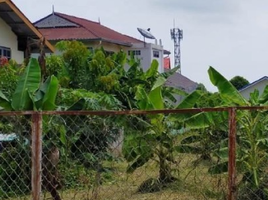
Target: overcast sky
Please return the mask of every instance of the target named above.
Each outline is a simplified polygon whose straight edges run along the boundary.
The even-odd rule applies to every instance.
[[[183,29],[184,34],[184,38],[181,44],[181,52],[182,74],[195,82],[202,83],[211,91],[216,91],[209,80],[207,70],[211,65],[228,79],[238,75],[242,76],[252,82],[262,77],[267,75],[268,55],[268,1],[266,0],[166,0],[81,0],[74,1],[68,0],[48,0],[44,1],[36,0],[12,0],[29,19],[33,22],[51,13],[53,4],[56,12],[59,12],[96,21],[100,18],[101,23],[106,26],[120,32],[137,38],[142,39],[136,27],[147,28],[151,27],[151,32],[156,38],[161,39],[165,49],[170,50],[173,58],[173,42],[170,38],[170,29],[173,28],[173,22],[175,18],[176,27]]]

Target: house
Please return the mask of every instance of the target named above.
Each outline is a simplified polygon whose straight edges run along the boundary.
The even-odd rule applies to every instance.
[[[9,59],[15,59],[18,63],[22,63],[25,57],[25,52],[27,45],[27,41],[29,38],[36,39],[40,39],[44,37],[27,18],[16,6],[11,0],[0,0],[0,53],[0,57],[6,57]],[[48,51],[53,52],[55,48],[46,40],[44,41]]]
[[[53,11],[51,14],[39,20],[34,23],[35,27],[54,45],[59,41],[64,40],[76,40],[81,41],[90,49],[96,49],[102,46],[107,53],[117,52],[121,50],[125,51],[129,55],[133,54],[141,60],[141,65],[146,71],[150,66],[153,59],[158,60],[159,64],[159,71],[162,72],[164,71],[164,54],[169,52],[164,50],[161,40],[155,40],[154,43],[147,43],[143,41],[124,34],[118,32],[107,27],[103,25],[99,22],[95,22],[90,20],[77,17]]]
[[[264,89],[268,84],[268,77],[266,76],[263,77],[247,85],[241,89],[239,91],[245,99],[249,99],[250,97],[250,93],[254,92],[254,90],[259,90],[259,93],[262,94],[264,90]]]
[[[35,27],[54,45],[58,42],[64,40],[76,40],[81,41],[90,49],[96,49],[102,46],[107,53],[117,52],[121,50],[125,51],[129,56],[132,54],[140,60],[143,70],[146,71],[151,65],[153,59],[157,60],[159,64],[158,70],[161,73],[172,68],[171,67],[170,58],[167,56],[171,53],[163,48],[162,40],[154,40],[154,43],[149,43],[118,32],[107,27],[98,22],[93,21],[53,11],[52,13],[34,23]],[[168,78],[166,85],[184,90],[189,93],[196,89],[198,84],[192,81],[186,77],[178,73],[174,74]],[[181,100],[183,97],[177,95],[176,99]]]

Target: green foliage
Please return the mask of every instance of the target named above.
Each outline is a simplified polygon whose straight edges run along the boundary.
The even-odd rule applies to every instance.
[[[59,91],[57,98],[57,104],[61,106],[58,107],[63,110],[118,110],[123,108],[123,106],[121,102],[114,96],[116,95],[111,95],[101,92],[100,93],[92,92],[88,91],[84,89],[67,89],[61,88]]]
[[[4,180],[7,185],[3,184],[0,188],[0,197],[5,194],[12,196],[11,192],[17,192],[14,194],[27,194],[30,190],[30,148],[29,144],[25,144],[25,138],[29,138],[29,131],[31,128],[29,121],[27,120],[29,116],[24,117],[26,118],[21,117],[16,119],[15,121],[5,125],[3,133],[10,133],[7,127],[9,124],[11,131],[13,128],[17,138],[23,138],[15,142],[14,146],[6,148],[3,153],[0,153],[1,159],[1,165],[0,176],[2,180]],[[36,59],[31,58],[27,67],[18,79],[17,86],[10,99],[0,92],[0,106],[5,110],[12,110],[16,111],[23,110],[52,110],[56,108],[55,101],[58,89],[58,81],[55,76],[48,77],[47,81],[43,83],[41,81],[41,73],[39,65]],[[25,126],[23,130],[16,128],[19,124],[23,124]],[[46,122],[44,119],[44,125]]]
[[[236,89],[233,85],[218,72],[212,67],[210,67],[208,71],[209,76],[212,83],[213,84],[217,87],[221,96],[224,101],[224,103],[228,104],[229,106],[231,105],[235,105],[244,106],[249,105],[248,103]]]
[[[3,109],[8,110],[17,110],[15,111],[22,110],[52,110],[55,108],[55,104],[54,104],[56,97],[58,89],[58,80],[53,76],[49,77],[45,83],[41,83],[41,72],[40,67],[36,59],[31,58],[29,64],[25,69],[23,74],[19,77],[18,81],[17,86],[10,100],[0,91],[0,104]]]
[[[9,198],[15,195],[24,195],[29,194],[30,190],[31,180],[31,170],[30,168],[31,164],[30,153],[30,149],[29,145],[25,146],[25,141],[16,139],[16,140],[9,144],[0,154],[0,166],[1,164],[0,173],[0,179],[5,181],[0,184],[0,197],[1,199],[5,198]]]
[[[238,186],[239,193],[238,195],[240,199],[244,196],[242,193],[246,191],[242,188],[251,188],[254,192],[249,195],[253,196],[260,195],[259,198],[266,199],[267,194],[264,188],[267,186],[267,178],[265,178],[265,173],[268,166],[267,159],[267,152],[268,148],[267,137],[267,111],[237,111],[237,155],[236,157],[237,173],[243,177]],[[200,113],[193,115],[184,115],[179,118],[183,120],[187,130],[197,129],[199,132],[191,132],[185,135],[180,144],[175,149],[181,153],[187,153],[200,154],[202,158],[211,159],[215,157],[217,161],[216,164],[210,167],[208,171],[212,174],[222,173],[226,173],[228,168],[228,140],[227,135],[228,131],[227,127],[228,113],[224,112],[218,113],[213,112],[209,113]],[[210,79],[214,85],[218,87],[219,93],[210,94],[205,92],[201,101],[196,102],[196,106],[201,107],[216,107],[220,105],[228,106],[241,105],[239,106],[248,105],[253,106],[266,105],[268,101],[268,87],[265,88],[264,92],[260,95],[258,91],[251,93],[249,101],[245,100],[232,84],[227,80],[218,72],[214,68],[210,67],[209,72]]]
[[[201,108],[216,107],[224,104],[224,103],[220,95],[221,94],[217,92],[213,93],[207,92],[203,92],[202,99],[201,97],[197,103],[196,102],[196,107]]]
[[[18,79],[18,76],[23,69],[23,67],[18,67],[14,62],[14,65],[11,65],[9,62],[9,64],[2,67],[0,67],[0,89],[5,96],[9,99],[10,99],[16,87]]]
[[[230,80],[230,83],[238,90],[242,89],[243,87],[249,84],[249,81],[243,77],[241,76],[236,76],[234,77]]]
[[[74,41],[61,41],[56,44],[56,48],[62,52],[62,57],[64,64],[64,74],[67,73],[69,77],[70,82],[69,83],[69,87],[74,88],[84,88],[84,84],[88,83],[89,80],[88,61],[90,54],[90,52],[82,42]],[[60,65],[61,65],[61,61],[58,60],[58,61],[53,64]],[[51,66],[49,69],[57,67],[55,66]],[[62,76],[62,73],[58,75]]]
[[[56,55],[52,55],[48,57],[46,57],[46,78],[47,76],[51,76],[53,75],[57,77],[62,88],[63,87],[68,88],[70,83],[70,78],[68,74],[68,72],[66,68],[65,63],[62,56]]]
[[[196,89],[199,90],[203,91],[204,92],[208,92],[204,84],[200,83],[199,83]]]
[[[6,96],[4,91],[0,93],[0,106],[8,110],[54,110],[58,104],[57,110],[110,110],[133,109],[164,109],[166,105],[166,98],[172,99],[172,95],[175,90],[164,87],[165,79],[175,71],[174,69],[167,73],[159,74],[158,69],[158,63],[155,59],[148,70],[144,72],[140,66],[140,62],[133,57],[128,58],[124,52],[119,52],[108,56],[102,48],[91,53],[82,43],[75,41],[65,41],[57,44],[57,48],[63,52],[62,56],[52,56],[46,59],[47,66],[46,74],[47,78],[45,82],[41,82],[40,68],[36,59],[31,59],[23,74],[19,78],[13,95]],[[53,145],[59,147],[62,159],[60,169],[63,174],[64,183],[73,188],[74,178],[80,178],[79,174],[71,169],[63,170],[64,166],[72,167],[71,159],[83,173],[90,173],[85,168],[97,170],[96,166],[101,164],[101,160],[106,159],[108,146],[117,138],[119,133],[124,130],[123,126],[130,122],[119,117],[77,116],[52,116],[46,116],[43,123],[43,141],[44,149],[48,149]],[[140,151],[136,152],[137,156],[130,162],[129,173],[152,159],[157,158],[160,166],[159,174],[162,179],[171,180],[171,171],[168,165],[172,160],[174,135],[173,125],[168,116],[159,115],[137,119],[147,126],[141,125],[141,134],[144,130],[144,135],[140,139],[136,133],[133,139],[128,139],[137,145],[134,141],[142,140],[145,145],[148,141],[151,146],[141,147]],[[146,157],[144,151],[149,152]],[[124,69],[127,64],[129,69]],[[58,93],[59,83],[61,87]],[[191,105],[194,100],[187,104]],[[128,148],[132,148],[129,143]]]
[[[125,53],[121,52],[115,53],[114,54],[110,56],[106,56],[106,55],[103,49],[100,49],[95,51],[94,55],[89,59],[89,81],[87,87],[88,88],[93,91],[99,92],[102,91],[108,93],[115,93],[113,92],[120,89],[120,84],[119,79],[124,75]],[[94,80],[96,81],[91,81]]]
[[[115,95],[118,100],[121,101],[126,109],[130,109],[137,108],[135,97],[138,89],[143,88],[145,92],[149,92],[156,80],[160,77],[166,78],[177,70],[173,70],[162,74],[158,74],[158,63],[155,59],[148,70],[145,73],[140,66],[140,62],[132,56],[128,60],[126,54],[122,51],[108,55],[103,48],[94,50],[94,52],[90,52],[82,43],[75,41],[63,41],[57,44],[57,48],[63,52],[63,68],[65,68],[69,78],[69,87],[73,89],[84,89],[93,92],[103,92],[108,94]],[[56,69],[62,65],[60,58],[51,58],[49,65],[49,69]],[[170,96],[168,97],[174,101],[174,97],[171,94],[171,88],[162,94]],[[52,73],[57,76],[61,84],[61,77],[57,71]]]
[[[268,164],[266,160],[267,158],[268,143],[267,142],[267,125],[268,121],[267,115],[267,111],[240,111],[236,113],[238,122],[237,127],[239,128],[237,134],[237,165],[238,173],[244,176],[239,184],[239,187],[249,187],[255,192],[255,195],[267,193],[263,189],[267,184],[267,180],[264,178]],[[249,105],[254,106],[266,104],[268,101],[268,88],[267,86],[261,96],[257,90],[251,93],[249,101],[245,100],[233,86],[221,75],[214,69],[210,68],[209,73],[213,82],[218,88],[222,97],[224,102],[228,105],[233,105],[234,103],[240,105]],[[219,163],[218,167],[214,167],[214,172],[218,168],[223,165],[223,163]],[[227,146],[221,147],[226,149]],[[215,79],[217,76],[217,82]],[[220,170],[217,171],[221,172]]]
[[[175,143],[178,134],[178,130],[174,130],[177,125],[175,125],[177,122],[173,115],[157,114],[159,115],[149,115],[143,119],[139,120],[144,124],[139,129],[134,130],[126,137],[123,148],[123,152],[124,156],[129,163],[127,171],[128,173],[132,173],[138,168],[146,164],[150,160],[158,161],[159,166],[159,181],[162,183],[167,183],[173,181],[174,179],[171,174],[171,169],[170,165],[174,160],[174,153],[176,149]],[[163,76],[161,76],[156,79],[155,83],[152,87],[151,91],[147,94],[144,88],[139,87],[136,93],[136,97],[138,108],[142,110],[147,110],[164,109],[164,99],[162,95],[162,90],[165,80]],[[194,92],[194,93],[185,98],[185,100],[177,107],[187,107],[191,108],[200,96],[198,92]]]

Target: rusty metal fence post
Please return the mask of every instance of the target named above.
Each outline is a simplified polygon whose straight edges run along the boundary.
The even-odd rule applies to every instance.
[[[235,187],[236,167],[236,108],[231,108],[228,110],[229,114],[229,148],[229,152],[228,159],[229,157],[228,164],[228,200],[235,200],[236,186]]]
[[[32,155],[31,153],[32,161],[32,175],[31,179],[32,193],[32,199],[35,200],[40,200],[41,196],[41,188],[42,168],[42,115],[40,112],[36,112],[32,114],[32,130],[31,139],[32,145],[31,143],[32,151]]]

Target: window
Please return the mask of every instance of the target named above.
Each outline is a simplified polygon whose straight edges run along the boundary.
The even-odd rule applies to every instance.
[[[92,54],[94,51],[93,47],[87,47],[87,48]]]
[[[128,51],[128,52],[129,57],[132,53],[134,56],[140,56],[141,55],[141,51],[139,50],[131,50],[133,51]]]
[[[114,52],[112,51],[105,51],[106,56],[110,56],[114,54]]]
[[[9,48],[0,46],[0,57],[7,57],[9,61],[11,58],[11,49]]]
[[[159,51],[153,51],[153,57],[158,58],[159,58]]]

